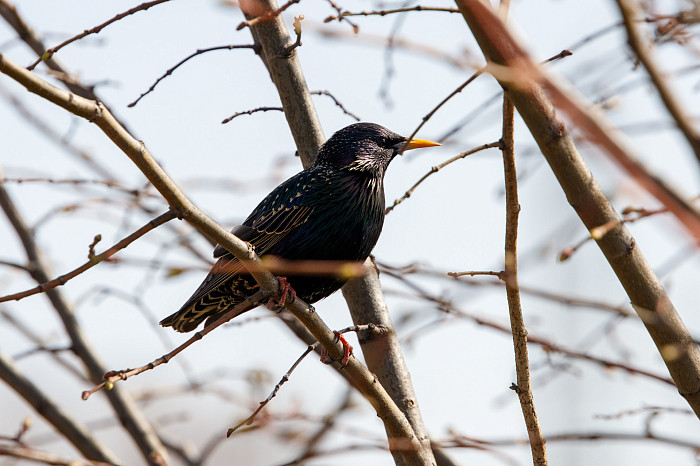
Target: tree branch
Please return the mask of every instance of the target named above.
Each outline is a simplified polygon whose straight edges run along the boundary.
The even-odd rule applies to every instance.
[[[0,352],[0,377],[17,393],[23,398],[45,419],[52,425],[88,459],[107,463],[122,464],[121,460],[107,447],[90,435],[90,431],[87,426],[74,419],[57,404],[43,393],[38,387],[20,373],[11,358]]]
[[[518,396],[526,425],[534,465],[547,466],[545,440],[540,427],[535,407],[531,384],[527,340],[527,330],[524,322],[519,291],[517,261],[518,263],[517,248],[518,224],[520,208],[518,197],[518,191],[514,143],[514,107],[506,92],[503,103],[503,118],[502,147],[504,170],[506,207],[505,245],[504,272],[502,278],[505,283],[506,289],[515,357],[517,384],[512,387]]]
[[[672,87],[656,65],[653,55],[653,45],[646,34],[641,31],[638,25],[643,22],[643,15],[639,2],[635,0],[616,0],[622,15],[630,47],[646,70],[660,97],[670,114],[687,140],[696,157],[700,163],[700,135],[693,126],[691,120],[673,91]]]
[[[89,249],[93,252],[88,261],[71,271],[47,282],[42,283],[36,287],[28,290],[0,297],[0,303],[10,301],[18,301],[24,298],[47,291],[49,289],[64,285],[70,280],[83,273],[98,264],[108,259],[122,249],[126,248],[128,245],[148,232],[169,221],[176,217],[172,211],[169,211],[152,220],[145,225],[130,235],[120,241],[99,255],[94,255],[94,242]],[[2,180],[0,180],[0,186],[2,186]]]

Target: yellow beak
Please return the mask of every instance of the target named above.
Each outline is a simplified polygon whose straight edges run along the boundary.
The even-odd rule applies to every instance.
[[[440,146],[441,144],[427,140],[417,139],[411,139],[406,145],[406,150],[410,150],[418,148],[431,147],[436,146]]]

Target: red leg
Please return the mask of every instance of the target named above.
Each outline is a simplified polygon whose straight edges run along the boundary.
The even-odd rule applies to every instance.
[[[340,341],[342,343],[344,350],[343,356],[340,361],[342,369],[344,367],[348,364],[350,356],[353,354],[353,348],[346,340],[340,332],[334,330],[335,338],[336,342]],[[331,364],[336,361],[323,349],[321,355],[321,362],[325,364]]]
[[[296,297],[296,293],[287,280],[286,277],[277,277],[280,287],[281,293],[279,301],[275,302],[272,298],[268,301],[267,305],[268,309],[272,309],[278,306],[283,307],[288,298],[290,303],[294,302]]]

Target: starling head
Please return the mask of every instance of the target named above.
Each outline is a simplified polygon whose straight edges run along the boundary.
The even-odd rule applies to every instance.
[[[370,173],[382,176],[391,161],[403,149],[410,149],[422,147],[436,146],[441,144],[428,141],[415,139],[410,140],[379,125],[372,123],[356,123],[338,131],[322,145],[317,156],[316,165]]]

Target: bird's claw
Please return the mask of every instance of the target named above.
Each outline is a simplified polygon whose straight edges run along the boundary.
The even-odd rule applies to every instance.
[[[340,332],[334,330],[335,340],[333,341],[337,342],[339,341],[342,343],[344,350],[343,356],[340,361],[340,368],[344,368],[348,364],[350,356],[353,354],[353,348],[347,341]],[[324,348],[321,353],[321,362],[325,364],[332,364],[337,361],[329,355],[327,351]]]
[[[280,309],[284,306],[286,302],[293,303],[296,297],[296,293],[287,280],[286,277],[277,277],[280,287],[280,297],[278,301],[273,298],[270,299],[267,304],[267,308],[271,310],[276,310]]]

